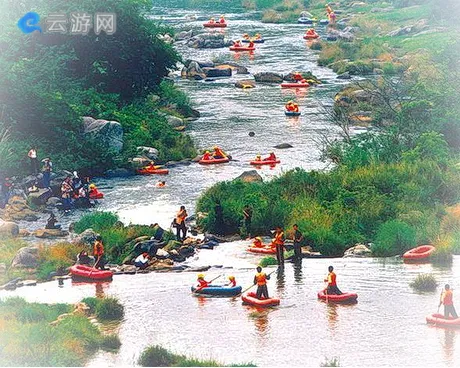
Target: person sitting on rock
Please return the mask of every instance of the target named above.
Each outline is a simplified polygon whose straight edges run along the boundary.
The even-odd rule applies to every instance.
[[[236,287],[236,281],[235,277],[231,275],[231,276],[228,277],[229,281],[228,285],[227,283],[226,286],[232,287]]]
[[[307,36],[315,36],[317,35],[316,31],[312,28],[311,28],[307,30],[306,33]]]
[[[36,181],[32,184],[32,186],[28,188],[28,192],[31,193],[37,192],[39,191],[38,184]]]
[[[271,152],[268,157],[263,160],[264,161],[275,161],[277,160],[276,156],[274,152]]]
[[[199,289],[200,288],[204,288],[209,286],[209,282],[207,282],[204,278],[205,275],[203,274],[198,274],[197,279]]]
[[[88,256],[88,253],[84,250],[82,250],[77,256],[77,264],[84,265],[90,265],[92,260],[90,256]]]
[[[149,254],[146,252],[145,252],[141,254],[135,259],[134,264],[137,267],[141,269],[145,269],[148,266],[149,262]]]
[[[53,213],[52,213],[48,219],[46,224],[45,229],[54,229],[59,230],[61,229],[61,225],[56,223],[58,222],[58,221]]]
[[[214,151],[213,155],[214,159],[222,159],[227,157],[225,153],[217,146],[214,146]]]
[[[253,243],[253,247],[259,248],[263,248],[264,246],[264,244],[262,242],[262,238],[260,237],[255,237]]]
[[[209,151],[206,151],[202,158],[202,160],[211,160],[212,158],[212,157]]]
[[[219,22],[222,24],[225,24],[226,22],[224,15],[221,15],[220,18]]]

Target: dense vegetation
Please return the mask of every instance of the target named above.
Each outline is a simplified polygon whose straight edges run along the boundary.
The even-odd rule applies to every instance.
[[[174,130],[166,121],[163,113],[171,113],[181,116],[189,116],[191,112],[187,98],[170,83],[162,80],[181,58],[172,47],[159,39],[159,35],[173,30],[155,24],[144,15],[151,8],[151,0],[109,0],[102,3],[86,0],[75,2],[64,1],[28,0],[20,2],[10,0],[1,2],[2,26],[0,37],[0,137],[1,147],[0,172],[11,175],[26,171],[27,153],[31,146],[37,146],[40,159],[50,155],[57,169],[78,170],[95,173],[117,166],[126,165],[128,158],[133,157],[137,146],[151,146],[160,150],[160,160],[177,160],[195,155],[195,150],[190,139]],[[91,30],[86,36],[68,34],[42,33],[22,34],[16,26],[18,19],[29,11],[34,11],[43,16],[55,12],[63,13],[82,12],[93,14],[99,11],[117,13],[117,31],[114,35],[96,34]],[[105,144],[82,135],[82,115],[121,122],[124,132],[124,145],[121,153],[112,152]]]
[[[425,292],[423,291],[430,292],[435,291],[437,287],[438,283],[434,275],[432,274],[419,274],[414,280],[414,281],[410,283],[410,286],[415,289],[415,290]]]
[[[296,222],[305,234],[309,245],[327,255],[341,255],[346,248],[358,242],[372,242],[374,254],[381,256],[397,255],[417,244],[432,243],[438,247],[437,258],[447,260],[452,252],[460,252],[455,236],[459,233],[457,204],[459,197],[460,173],[458,163],[460,120],[458,83],[460,79],[460,70],[457,57],[460,44],[455,38],[459,30],[445,10],[443,14],[433,1],[418,1],[423,5],[372,14],[369,9],[381,3],[369,0],[369,7],[353,8],[353,12],[365,11],[351,21],[353,25],[360,27],[356,41],[350,42],[322,43],[319,61],[326,65],[339,62],[349,66],[350,62],[388,62],[386,70],[366,82],[359,82],[337,96],[334,109],[325,112],[342,131],[342,141],[331,141],[326,134],[323,138],[323,159],[336,164],[330,172],[307,172],[297,169],[267,183],[224,182],[212,187],[199,199],[198,210],[209,214],[200,224],[207,230],[215,231],[216,224],[214,210],[216,199],[222,203],[226,232],[237,232],[241,223],[243,207],[248,203],[254,207],[253,225],[255,233],[264,234],[278,225],[289,228]],[[449,30],[440,29],[415,37],[402,36],[390,37],[385,33],[398,27],[417,22],[424,15],[429,16],[427,22],[431,28],[440,24],[449,25]],[[352,116],[362,111],[368,112],[373,129],[366,134],[352,135],[350,129],[356,121]],[[355,99],[356,92],[365,99]],[[360,66],[355,72],[363,74]],[[435,21],[430,14],[437,14]],[[352,3],[344,0],[343,5]]]
[[[113,335],[107,336],[102,335],[98,328],[88,320],[87,316],[79,315],[71,315],[67,316],[55,324],[50,324],[63,314],[72,312],[72,306],[67,304],[50,304],[28,303],[24,299],[15,297],[0,301],[0,366],[83,366],[99,348],[110,351],[116,350],[120,345],[118,337]]]
[[[221,367],[225,365],[213,360],[203,360],[192,358],[188,358],[182,355],[174,354],[158,345],[148,347],[144,350],[139,359],[138,363],[140,366],[151,367]],[[238,365],[230,365],[236,367],[253,367],[256,365],[250,364],[245,364],[241,365],[237,364]]]

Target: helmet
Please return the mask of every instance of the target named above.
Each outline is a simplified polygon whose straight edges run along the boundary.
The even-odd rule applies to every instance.
[[[214,146],[213,149],[218,149],[218,146]],[[238,41],[240,40],[236,41],[236,42],[240,42]]]
[[[90,184],[89,187],[91,189],[95,189],[96,187],[96,185],[94,184]]]
[[[261,157],[261,155],[259,154],[257,155],[255,156],[257,157]]]
[[[204,153],[208,154],[211,152],[207,151]]]
[[[291,100],[287,102],[289,103],[287,104],[292,104],[294,102]]]
[[[225,16],[223,15],[219,16],[222,18]]]
[[[262,241],[262,238],[258,236],[259,237],[254,238],[257,240]]]
[[[200,279],[204,278],[205,275],[203,274],[198,274],[197,278]]]
[[[235,280],[235,277],[231,275],[231,276],[228,277],[229,280]]]

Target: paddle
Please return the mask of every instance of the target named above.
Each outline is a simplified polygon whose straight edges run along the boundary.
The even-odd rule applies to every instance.
[[[245,293],[246,292],[256,285],[258,284],[253,284],[247,288],[246,289],[242,291],[238,294],[235,296],[238,296]],[[271,274],[272,274],[277,271],[278,268],[276,269],[267,275],[268,278]]]
[[[220,275],[209,281],[209,285],[210,284],[217,279],[223,275],[221,273]],[[198,288],[193,291],[193,293],[195,293],[203,289],[206,286],[202,286]]]
[[[328,291],[327,290],[328,282],[326,282],[325,294],[326,296],[326,302],[328,305]]]
[[[93,266],[91,271],[90,272],[89,277],[91,277],[92,273],[96,268],[96,264],[97,266],[100,260],[102,255],[99,255],[97,260]]]

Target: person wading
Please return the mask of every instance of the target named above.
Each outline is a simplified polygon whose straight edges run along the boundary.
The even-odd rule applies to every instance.
[[[285,247],[284,242],[284,233],[281,227],[277,226],[279,227],[276,227],[275,236],[272,243],[276,250],[276,254],[278,265],[283,266],[284,266],[284,251]]]
[[[453,318],[458,318],[455,308],[453,304],[453,294],[449,284],[445,284],[445,289],[441,294],[441,300],[440,298],[439,308],[443,303],[444,307],[444,316],[447,320],[450,314]]]
[[[98,268],[102,270],[106,270],[105,269],[104,248],[102,240],[102,236],[98,235],[94,244],[93,253],[94,256],[96,260],[96,263],[94,264],[94,268]]]
[[[293,227],[294,232],[293,236],[294,250],[294,255],[297,260],[301,259],[302,258],[301,249],[301,245],[304,239],[303,234],[299,231],[298,226],[297,224],[294,224]]]
[[[176,232],[177,237],[177,241],[178,241],[182,242],[186,237],[186,233],[187,231],[185,221],[187,217],[187,213],[185,207],[186,206],[181,206],[176,216],[176,228],[177,234]],[[181,231],[183,235],[181,236]]]
[[[269,298],[268,293],[267,282],[270,278],[270,276],[263,272],[262,271],[262,267],[258,266],[256,269],[257,272],[254,278],[254,284],[257,284],[257,288],[256,295],[258,299],[264,298],[267,299]]]

